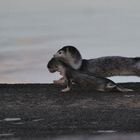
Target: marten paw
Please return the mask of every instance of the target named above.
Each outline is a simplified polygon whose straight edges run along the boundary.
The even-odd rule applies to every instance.
[[[60,91],[65,92],[71,91],[70,90],[70,88],[68,87],[66,88]]]

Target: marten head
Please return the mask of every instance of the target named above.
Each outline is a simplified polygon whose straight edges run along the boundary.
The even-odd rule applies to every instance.
[[[54,58],[53,58],[48,62],[47,66],[48,70],[52,73],[56,72],[57,70],[58,72],[58,60]]]
[[[73,46],[64,46],[64,47],[59,50],[58,50],[56,54],[54,54],[54,58],[58,58],[62,60],[64,62],[69,65],[73,68],[75,69],[79,69],[82,63],[82,57],[80,53],[77,48],[76,48]]]
[[[53,58],[48,62],[47,67],[49,71],[49,72],[53,73],[57,71],[57,72],[61,72],[59,73],[64,76],[65,72],[67,68],[70,68],[70,66],[69,66],[65,63],[59,59],[55,58]]]

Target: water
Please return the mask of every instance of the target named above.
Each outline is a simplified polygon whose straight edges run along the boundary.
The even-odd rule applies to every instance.
[[[0,83],[50,83],[54,80],[60,78],[59,74],[50,74],[46,68],[47,63],[54,53],[64,45],[73,45],[77,47],[80,51],[84,59],[85,58],[92,58],[111,55],[128,56],[140,56],[140,52],[139,48],[140,44],[140,9],[139,7],[140,1],[138,0],[131,1],[127,0],[105,0],[107,1],[99,0],[89,0],[85,1],[77,0],[68,1],[60,0],[56,1],[44,0],[36,1],[38,0],[26,0],[22,1],[14,0],[10,2],[7,0],[2,0],[0,3],[0,69]],[[114,77],[113,80],[117,82],[136,81],[140,82],[140,78],[134,77]]]

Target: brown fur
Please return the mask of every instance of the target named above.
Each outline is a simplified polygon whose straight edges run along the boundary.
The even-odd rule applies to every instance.
[[[54,58],[52,58],[49,62],[47,66],[50,72],[53,70],[53,72],[55,71],[59,71],[64,78],[66,82],[67,86],[67,88],[61,91],[65,92],[70,90],[72,85],[72,81],[76,83],[85,87],[85,88],[90,87],[99,91],[104,91],[102,92],[114,90],[115,89],[122,92],[131,91],[133,90],[129,89],[128,89],[121,87],[112,81],[106,78],[99,77],[91,75],[86,74],[72,68],[68,65],[62,61],[58,59]]]

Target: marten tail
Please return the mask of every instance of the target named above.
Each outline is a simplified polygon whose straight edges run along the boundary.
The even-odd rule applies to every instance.
[[[116,88],[118,91],[123,92],[130,92],[135,91],[133,89],[125,88],[121,86],[118,86],[117,84]]]

